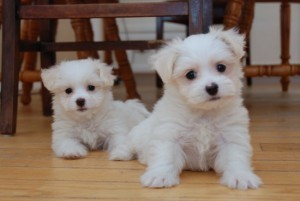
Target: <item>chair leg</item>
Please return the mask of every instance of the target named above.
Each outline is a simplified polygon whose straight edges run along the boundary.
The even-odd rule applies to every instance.
[[[88,20],[84,21],[84,33],[85,39],[86,41],[90,41],[90,42],[94,41],[94,36],[91,23],[90,19],[86,19]],[[97,51],[92,50],[90,51],[89,52],[90,57],[97,59],[99,59],[99,56]]]
[[[250,44],[250,34],[248,34],[248,37],[246,39],[246,45],[245,49],[246,55],[246,63],[247,67],[249,65],[251,65],[251,59]],[[252,86],[253,82],[252,83],[252,78],[250,77],[246,77],[246,80],[247,86]]]
[[[56,31],[57,25],[57,21],[55,20],[43,20],[41,23],[40,41],[43,42],[54,42],[55,40]],[[42,87],[41,92],[42,96],[42,100],[43,114],[46,116],[50,116],[53,114],[52,107],[52,96],[48,90],[43,86]],[[41,59],[41,67],[44,68],[48,68],[55,64],[56,62],[56,56],[55,52],[49,52],[41,51],[40,57]]]
[[[108,64],[109,65],[111,65],[113,62],[113,55],[111,50],[105,50],[104,53],[104,62]],[[104,30],[103,33],[105,42],[106,40],[107,42],[109,37],[108,35]]]
[[[23,39],[34,41],[37,41],[39,34],[39,22],[35,20],[27,20],[27,24],[23,24],[22,30],[21,37]],[[22,71],[31,71],[35,70],[36,66],[37,58],[37,53],[35,52],[24,52]],[[24,82],[23,80],[22,85],[22,93],[21,98],[20,100],[22,104],[26,105],[30,104],[31,100],[31,92],[33,84],[33,82]]]
[[[136,85],[132,70],[130,64],[128,60],[127,55],[125,50],[116,50],[115,53],[116,58],[119,65],[119,69],[120,75],[126,87],[127,94],[127,98],[129,99],[140,98],[140,96],[137,91],[136,89]],[[105,18],[103,21],[105,31],[107,34],[109,40],[112,41],[120,41],[120,39],[118,29],[116,22],[114,18]]]
[[[93,41],[93,33],[91,24],[90,19],[71,19],[71,23],[73,30],[75,34],[75,38],[77,42],[81,42],[81,41],[85,42],[89,41]],[[77,57],[80,59],[84,59],[90,57],[98,59],[99,57],[97,51],[77,51]],[[78,4],[82,3],[82,0],[65,0],[64,3],[69,4]],[[86,1],[86,3],[92,2],[90,3],[96,3],[96,1]]]
[[[17,106],[18,100],[18,84],[19,76],[20,58],[19,49],[20,27],[20,20],[16,16],[15,8],[19,5],[19,0],[11,0],[9,1],[3,1],[3,16],[5,16],[5,20],[3,20],[3,27],[2,50],[6,50],[2,52],[2,71],[1,96],[0,126],[1,133],[11,135],[16,132]]]
[[[280,81],[282,89],[283,92],[287,92],[289,87],[290,81],[290,80],[289,76],[285,76],[281,77]]]
[[[35,52],[26,52],[24,55],[24,61],[23,59],[24,64],[22,70],[23,71],[31,71],[35,70],[36,66],[37,57],[37,53]],[[22,84],[22,91],[21,98],[20,100],[22,104],[27,105],[31,103],[31,93],[33,85],[33,82],[27,82],[23,81]]]
[[[162,17],[157,17],[156,20],[156,38],[157,40],[161,40],[163,39],[164,27],[164,19],[163,21]],[[156,81],[156,87],[160,89],[163,87],[163,83],[161,78],[160,77],[157,73],[155,73],[156,79],[155,77]]]
[[[238,25],[238,20],[240,16],[242,8],[243,2],[243,0],[232,0],[227,3],[226,12],[225,16],[224,17],[224,27],[225,29],[229,29],[234,27]]]
[[[91,24],[89,19],[71,19],[71,23],[73,30],[75,34],[75,38],[77,42],[82,42],[93,41],[93,34]],[[90,57],[95,58],[99,58],[97,51],[77,51],[77,57],[80,59],[84,59]]]
[[[290,9],[290,5],[288,2],[284,1],[281,5],[281,58],[282,64],[289,64],[290,54]],[[281,81],[282,91],[288,91],[288,89],[290,81],[289,76],[285,76],[281,78]]]

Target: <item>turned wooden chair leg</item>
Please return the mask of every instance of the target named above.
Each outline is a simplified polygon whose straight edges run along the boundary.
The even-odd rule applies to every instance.
[[[75,40],[78,42],[82,42],[93,41],[93,33],[91,24],[90,19],[71,19],[71,22],[72,28],[75,34]],[[82,59],[90,57],[98,59],[99,57],[97,51],[90,51],[86,50],[88,51],[77,51],[77,57],[80,59]],[[82,0],[64,0],[64,3],[69,4],[78,4],[82,3]],[[88,2],[95,3],[97,2],[95,1],[87,1],[87,0],[83,2],[85,2],[90,3]]]
[[[92,42],[93,40],[93,34],[92,27],[91,23],[89,19],[73,19],[72,21],[71,19],[72,26],[75,33],[75,38],[77,42],[83,41],[88,42]],[[82,59],[90,57],[97,59],[99,58],[97,51],[89,50],[91,51],[81,51],[77,52],[77,55],[79,59]]]
[[[223,24],[225,29],[229,29],[231,28],[238,27],[239,28],[239,32],[245,34],[247,40],[249,37],[250,31],[252,26],[252,22],[254,17],[254,7],[255,1],[253,0],[246,0],[248,1],[240,0],[231,0],[227,3],[226,12]]]
[[[91,25],[89,19],[71,19],[71,23],[73,30],[75,34],[75,40],[78,42],[84,42],[91,41],[93,40],[92,36],[93,37],[91,30]],[[98,58],[98,57],[97,53],[91,53],[94,51],[77,51],[77,56],[79,59],[83,59],[89,57]],[[91,34],[91,38],[87,35],[90,34]],[[88,30],[85,30],[86,29]]]
[[[26,52],[24,55],[24,61],[23,59],[24,65],[22,71],[31,71],[35,70],[36,67],[37,55],[35,52]],[[31,94],[33,86],[33,82],[22,81],[22,91],[21,98],[20,100],[22,104],[27,105],[31,103]]]
[[[247,41],[245,50],[247,54],[246,57],[246,65],[250,65],[251,64],[250,55],[250,39],[249,39],[251,27],[252,27],[252,23],[254,16],[254,0],[246,0],[248,1],[240,0],[230,0],[228,4],[226,12],[226,14],[224,17],[224,25],[225,29],[229,29],[234,27],[238,27],[239,28],[239,32],[245,34],[246,36],[246,41]],[[246,77],[246,82],[248,86],[252,86],[252,78],[250,77]]]
[[[224,20],[223,24],[225,29],[229,29],[237,26],[240,17],[243,4],[243,0],[231,0],[233,1],[229,1],[227,6],[226,9],[226,15],[224,16]]]
[[[85,40],[90,42],[94,41],[94,36],[91,23],[90,19],[84,21],[84,32]],[[90,57],[97,59],[99,59],[99,56],[97,51],[91,50],[89,52]]]
[[[136,89],[136,85],[131,66],[128,60],[127,55],[125,50],[115,50],[115,54],[119,67],[119,72],[122,79],[123,80],[126,87],[127,93],[127,98],[129,99],[140,98],[140,96],[137,91]],[[109,40],[112,41],[120,41],[119,33],[118,28],[116,24],[116,22],[114,18],[105,18],[103,20],[105,32],[106,32]]]
[[[37,41],[39,34],[39,22],[35,20],[26,20],[22,28],[21,37],[22,39],[26,39],[32,41]],[[37,58],[37,53],[35,52],[25,52],[23,58],[23,64],[21,68],[22,71],[31,71],[35,70],[36,66]],[[31,93],[33,85],[33,82],[27,82],[23,81],[22,84],[22,93],[21,98],[20,100],[22,104],[26,105],[30,104],[31,100]]]

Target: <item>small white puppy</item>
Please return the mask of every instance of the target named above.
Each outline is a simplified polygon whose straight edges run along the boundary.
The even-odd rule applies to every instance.
[[[41,75],[44,85],[49,91],[53,93],[53,99],[54,121],[52,125],[53,132],[52,139],[52,147],[56,155],[60,157],[72,159],[79,158],[86,156],[89,150],[93,150],[102,148],[110,151],[110,160],[118,160],[119,157],[126,158],[127,147],[123,144],[131,128],[148,116],[148,112],[144,106],[136,100],[129,100],[125,102],[118,101],[114,101],[111,90],[115,77],[111,74],[112,68],[97,60],[87,59],[82,60],[66,61],[59,64],[48,69],[43,70]]]
[[[212,168],[218,173],[222,175],[221,183],[231,188],[244,189],[260,187],[261,181],[253,172],[251,166],[252,151],[248,128],[249,120],[248,113],[243,104],[241,93],[242,83],[241,79],[243,75],[240,61],[244,54],[244,37],[233,30],[225,31],[211,28],[208,34],[193,35],[183,40],[174,40],[156,53],[152,58],[153,66],[161,77],[164,83],[165,89],[163,97],[157,103],[152,114],[145,120],[132,129],[129,135],[130,142],[132,147],[132,157],[136,156],[141,163],[148,165],[147,170],[141,178],[142,185],[148,187],[169,187],[179,184],[179,175],[183,170],[206,171]]]

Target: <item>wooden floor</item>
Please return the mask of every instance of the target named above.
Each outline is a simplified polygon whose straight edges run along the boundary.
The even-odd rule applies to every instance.
[[[124,201],[131,200],[183,201],[187,200],[240,201],[254,200],[259,201],[265,200],[272,201],[278,200],[295,201],[300,201],[300,83],[292,84],[289,93],[282,93],[277,83],[255,83],[252,88],[246,88],[244,93],[246,105],[250,111],[251,119],[251,133],[254,150],[253,161],[256,173],[262,178],[264,184],[261,189],[244,191],[232,190],[219,184],[219,176],[212,172],[184,172],[181,176],[181,184],[173,188],[161,189],[151,189],[143,188],[139,182],[139,178],[146,168],[136,161],[122,162],[116,162],[108,161],[106,153],[99,151],[91,153],[86,158],[78,160],[66,160],[54,157],[50,146],[51,133],[50,124],[52,119],[41,115],[40,97],[33,94],[33,102],[28,106],[19,105],[19,110],[17,134],[13,137],[0,136],[0,200],[6,201],[19,200],[57,201],[68,200],[120,200]],[[142,78],[139,85],[139,92],[150,109],[157,97],[157,92],[152,81]],[[124,98],[124,91],[121,86],[115,89],[117,98]]]

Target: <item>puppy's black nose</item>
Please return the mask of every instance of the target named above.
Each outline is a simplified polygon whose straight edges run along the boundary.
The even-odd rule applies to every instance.
[[[85,99],[81,98],[80,98],[76,100],[76,104],[80,107],[83,107],[85,104]]]
[[[218,92],[218,85],[217,84],[213,82],[211,85],[205,87],[207,93],[212,96],[216,95]]]

